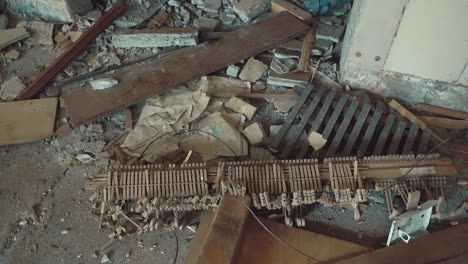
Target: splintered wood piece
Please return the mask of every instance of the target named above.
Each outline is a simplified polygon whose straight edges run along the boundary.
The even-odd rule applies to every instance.
[[[425,116],[418,116],[419,120],[420,119],[428,125],[432,127],[444,128],[449,129],[468,129],[468,120],[461,120],[446,118],[439,117]]]
[[[374,148],[373,155],[381,155],[384,147],[392,128],[393,124],[395,120],[395,116],[391,114],[387,117],[383,130],[380,133],[380,135]]]

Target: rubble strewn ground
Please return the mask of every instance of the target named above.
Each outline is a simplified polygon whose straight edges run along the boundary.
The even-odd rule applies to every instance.
[[[100,218],[96,192],[84,189],[88,177],[109,165],[139,164],[161,162],[209,162],[222,157],[232,158],[243,156],[258,160],[277,159],[266,145],[266,140],[279,132],[282,123],[290,109],[297,104],[297,92],[290,88],[299,83],[304,83],[304,77],[317,71],[316,78],[334,88],[342,88],[338,81],[340,47],[346,24],[347,13],[320,17],[315,22],[318,26],[306,73],[297,79],[279,77],[275,74],[295,74],[301,56],[303,36],[279,47],[231,65],[220,71],[193,81],[135,106],[133,110],[122,110],[92,123],[79,126],[63,136],[54,136],[32,144],[0,146],[0,201],[0,222],[4,223],[0,229],[0,263],[26,263],[32,261],[39,263],[170,263],[177,255],[177,263],[183,263],[195,232],[189,229],[172,231],[168,229],[126,236],[97,252],[109,239],[108,235],[115,231],[115,227],[105,226],[99,231]],[[101,34],[90,48],[71,63],[56,79],[58,83],[77,76],[108,67],[114,67],[152,56],[173,46],[194,46],[208,39],[204,33],[228,32],[271,16],[270,1],[258,0],[241,1],[233,0],[185,0],[141,1],[131,1],[129,11]],[[31,35],[0,51],[0,102],[14,100],[19,93],[87,30],[117,1],[99,1],[95,9],[75,18],[74,22],[56,23],[43,21],[39,18],[8,12],[0,15],[0,29],[25,27]],[[370,194],[368,203],[362,205],[360,219],[355,221],[352,208],[327,207],[314,204],[306,218],[306,229],[372,246],[385,240],[390,224],[384,196],[378,192]],[[88,84],[95,90],[110,91],[120,81],[109,75],[117,71],[110,69],[109,73],[63,86],[59,91],[53,87],[43,92],[42,96],[58,95]],[[459,188],[453,180],[445,193],[448,211],[453,212],[468,197],[468,189]],[[433,220],[435,228],[466,221],[467,212],[453,219]],[[57,127],[69,127],[71,121],[63,107],[57,116]],[[355,98],[371,101],[367,94],[356,91]],[[306,132],[300,134],[301,139],[308,141]],[[318,142],[319,148],[325,143]]]

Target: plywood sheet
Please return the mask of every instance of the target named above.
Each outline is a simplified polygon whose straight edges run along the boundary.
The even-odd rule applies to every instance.
[[[24,143],[40,140],[53,134],[57,108],[58,100],[57,98],[46,98],[44,99],[0,103],[0,145]]]
[[[80,88],[63,97],[73,125],[77,125],[94,120],[105,115],[159,94],[164,91],[175,87],[180,84],[216,71],[232,64],[279,45],[306,32],[310,28],[289,13],[285,12],[261,21],[248,27],[234,31],[225,35],[221,40],[202,44],[192,48],[187,48],[149,64],[129,66],[125,71],[119,71],[114,78],[119,79],[119,84],[110,89],[103,91],[94,91],[89,87]]]

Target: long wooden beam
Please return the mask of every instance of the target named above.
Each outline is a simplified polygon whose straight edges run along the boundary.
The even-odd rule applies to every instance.
[[[78,89],[63,97],[65,104],[74,126],[97,119],[108,114],[159,94],[180,84],[221,69],[227,66],[277,46],[306,32],[310,28],[286,11],[273,17],[268,18],[248,27],[234,31],[225,35],[221,40],[202,44],[195,47],[182,50],[172,55],[144,65],[134,65],[123,71],[119,71],[114,77],[119,80],[119,84],[107,90],[101,91],[94,91],[89,86]]]

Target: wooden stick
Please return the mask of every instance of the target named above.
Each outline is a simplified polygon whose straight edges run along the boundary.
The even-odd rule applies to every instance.
[[[420,111],[427,112],[439,115],[441,115],[453,118],[462,119],[468,119],[468,113],[451,109],[427,104],[418,104],[416,108],[416,109]]]
[[[310,30],[309,30],[304,40],[300,59],[299,63],[298,68],[299,71],[308,72],[308,66],[310,62],[310,54],[313,42],[314,42],[315,38],[314,30],[312,29]]]

